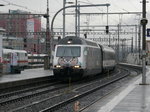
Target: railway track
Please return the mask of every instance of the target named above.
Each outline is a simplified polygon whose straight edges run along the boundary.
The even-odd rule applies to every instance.
[[[62,109],[66,106],[67,109],[67,106],[66,105],[70,105],[68,104],[72,103],[72,106],[75,101],[78,101],[83,98],[99,90],[100,89],[101,89],[119,80],[124,78],[125,77],[129,75],[129,72],[126,73],[122,76],[121,74],[118,78],[119,73],[120,74],[124,72],[119,72],[117,75],[107,78],[103,80],[98,81],[94,83],[88,85],[92,85],[91,88],[90,88],[86,85],[79,88],[77,88],[74,90],[79,92],[75,95],[69,98],[68,99],[58,103],[53,106],[46,108],[40,111],[41,112],[50,112],[59,110],[57,111],[61,112],[65,111]],[[68,112],[72,111],[72,112],[75,110],[68,110]],[[82,89],[83,87],[85,90],[83,91]],[[86,86],[87,87],[89,88],[85,89]],[[60,110],[57,109],[61,108],[60,109]]]
[[[10,84],[7,85],[7,82],[5,85],[5,83],[0,85],[0,86],[4,86],[1,88],[0,89],[0,96],[2,94],[9,93],[15,91],[21,90],[27,88],[27,89],[31,87],[35,87],[41,85],[51,82],[55,82],[56,81],[54,77],[52,76],[48,76],[50,77],[37,78],[33,80],[34,79],[28,80],[23,81],[25,80],[22,81],[15,81]]]
[[[110,75],[109,77],[105,78],[94,78],[97,80],[92,80],[90,81],[86,79],[85,79],[84,83],[83,81],[80,81],[76,83],[72,83],[72,87],[68,87],[68,84],[64,84],[60,83],[58,85],[60,86],[56,87],[51,87],[51,85],[45,85],[44,87],[44,85],[38,88],[30,88],[30,90],[25,90],[23,95],[22,93],[23,91],[14,93],[10,93],[6,94],[12,101],[7,100],[1,101],[0,105],[0,110],[8,111],[13,112],[28,112],[33,111],[31,112],[36,112],[40,111],[41,112],[53,111],[64,112],[62,111],[67,112],[66,109],[71,108],[67,111],[69,112],[73,111],[73,109],[72,105],[77,101],[83,99],[88,96],[96,92],[97,91],[106,91],[102,89],[108,87],[114,83],[120,80],[122,80],[129,75],[129,72],[128,71],[123,69],[116,70],[118,71],[111,74],[116,74],[114,75]],[[86,105],[83,103],[82,109],[86,107],[87,105],[86,103]],[[45,88],[47,89],[41,91],[39,88]],[[50,87],[50,88],[52,89],[46,90]],[[2,99],[3,94],[0,98],[1,99]],[[104,92],[100,92],[101,94]],[[123,74],[125,75],[120,75]],[[33,95],[36,94],[38,95]],[[16,106],[17,104],[17,108]]]
[[[54,87],[53,86],[60,83],[57,82],[55,83],[47,84],[42,86],[30,88],[29,89],[21,90],[13,92],[0,95],[0,100],[1,98],[0,105],[4,105],[18,101],[32,97],[34,97],[45,93],[54,91],[58,89],[61,89],[67,86],[58,85]]]

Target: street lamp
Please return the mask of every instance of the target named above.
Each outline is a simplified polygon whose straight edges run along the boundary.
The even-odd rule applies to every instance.
[[[64,7],[63,12],[63,39],[65,36],[65,8],[66,0],[64,0],[63,3],[63,9]]]

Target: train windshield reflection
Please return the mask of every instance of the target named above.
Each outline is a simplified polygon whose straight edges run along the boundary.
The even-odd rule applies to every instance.
[[[76,46],[59,46],[57,49],[56,57],[80,57],[80,54],[81,48]]]

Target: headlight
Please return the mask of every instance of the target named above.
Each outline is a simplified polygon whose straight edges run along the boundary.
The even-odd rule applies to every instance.
[[[80,66],[79,65],[75,65],[74,68],[80,68]]]
[[[57,68],[61,68],[61,66],[59,65],[54,66]]]

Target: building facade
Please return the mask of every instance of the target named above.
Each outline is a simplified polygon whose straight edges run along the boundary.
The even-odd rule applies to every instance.
[[[18,49],[22,48],[28,52],[29,53],[41,53],[45,52],[40,49],[45,46],[43,45],[45,44],[41,44],[39,41],[42,36],[38,34],[32,33],[35,32],[41,32],[41,17],[35,17],[29,12],[18,10],[9,10],[9,13],[4,15],[0,16],[0,27],[4,28],[6,31],[6,36],[7,40],[12,40],[12,37],[16,38],[15,39],[16,44],[18,44],[17,47]],[[19,47],[20,44],[19,43],[20,40],[23,40],[23,48],[22,45]],[[16,42],[16,41],[18,37],[18,42]]]

